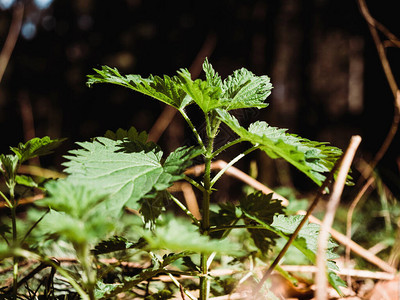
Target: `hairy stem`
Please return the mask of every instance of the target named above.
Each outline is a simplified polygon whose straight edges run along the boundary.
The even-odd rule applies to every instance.
[[[209,115],[206,115],[206,130],[208,138],[207,142],[207,146],[205,156],[205,169],[203,178],[204,192],[203,190],[202,213],[201,230],[203,235],[209,235],[210,219],[210,197],[212,192],[211,175],[211,165],[213,154],[213,144],[215,136],[217,132],[218,128],[212,128]],[[207,300],[209,296],[209,292],[210,284],[208,277],[208,264],[207,266],[208,255],[204,254],[201,254],[201,268],[202,276],[200,279],[200,300]]]

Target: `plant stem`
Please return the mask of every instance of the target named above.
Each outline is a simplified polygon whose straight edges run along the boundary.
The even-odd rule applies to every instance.
[[[206,150],[203,142],[200,136],[190,119],[187,115],[183,109],[180,109],[179,111],[191,129],[197,140],[200,146],[205,150]]]
[[[244,152],[240,154],[233,159],[222,169],[218,172],[216,176],[212,179],[211,183],[211,187],[215,184],[218,179],[224,174],[226,170],[242,158],[246,155],[255,150],[259,148],[259,146],[258,144],[250,148]]]
[[[213,145],[214,139],[218,128],[211,128],[210,117],[209,115],[206,115],[206,130],[208,138],[206,151],[205,156],[205,168],[203,180],[204,189],[203,193],[202,210],[201,230],[203,235],[209,235],[210,219],[210,196],[212,192],[211,177],[211,163],[213,155]],[[207,300],[209,296],[210,283],[208,276],[208,264],[207,266],[208,255],[203,253],[201,256],[201,267],[202,277],[200,277],[200,300]]]
[[[184,204],[179,201],[179,199],[178,199],[171,194],[169,194],[169,195],[174,202],[190,217],[197,226],[200,226],[201,224],[201,222],[188,210]]]
[[[14,190],[15,184],[14,179],[10,179],[9,185],[10,201],[11,205],[10,207],[11,211],[12,229],[12,246],[14,249],[18,247],[17,244],[17,233],[16,214],[17,200],[16,202]],[[17,300],[18,278],[18,257],[14,255],[13,258],[13,298]]]

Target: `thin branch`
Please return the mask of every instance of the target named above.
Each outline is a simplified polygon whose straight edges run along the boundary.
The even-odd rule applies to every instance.
[[[0,55],[0,82],[1,82],[5,71],[13,51],[19,35],[22,24],[23,17],[24,11],[24,6],[19,0],[14,8],[12,20],[8,34]]]
[[[190,217],[196,225],[200,227],[201,225],[200,221],[187,209],[185,205],[181,203],[178,199],[171,194],[169,194],[169,195],[174,202]]]
[[[253,290],[254,297],[256,298],[264,283],[268,278],[272,272],[286,253],[288,249],[295,239],[302,228],[308,220],[312,212],[317,205],[320,199],[325,192],[328,186],[332,180],[341,161],[341,159],[336,161],[334,166],[329,173],[322,184],[317,191],[316,195],[305,215],[295,230],[290,236],[284,247],[283,247],[278,255],[270,266],[265,272],[262,277]]]
[[[326,213],[320,229],[318,240],[318,246],[316,262],[318,270],[316,276],[316,300],[322,300],[327,299],[327,289],[326,266],[326,250],[329,237],[329,230],[332,225],[336,211],[340,201],[341,195],[345,185],[348,173],[357,149],[361,141],[361,136],[353,136],[350,141],[350,143],[343,157],[337,177],[337,178],[334,184],[332,193],[326,209]]]
[[[392,142],[398,128],[400,120],[400,92],[386,55],[385,48],[378,34],[378,30],[379,30],[390,37],[391,41],[398,41],[400,40],[393,35],[382,25],[373,18],[370,13],[364,0],[358,0],[360,10],[366,21],[367,21],[370,32],[376,46],[377,50],[385,75],[394,97],[394,115],[391,127],[383,143],[370,164],[370,168],[365,171],[363,175],[364,178],[369,178],[373,170],[384,155]]]

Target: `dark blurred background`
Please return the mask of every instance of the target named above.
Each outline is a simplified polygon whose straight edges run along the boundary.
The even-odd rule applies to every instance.
[[[223,78],[242,66],[259,75],[269,75],[274,86],[268,108],[243,114],[243,122],[249,123],[261,118],[274,126],[289,128],[289,132],[314,140],[325,141],[344,149],[352,135],[360,134],[363,139],[358,155],[360,159],[371,160],[387,135],[393,116],[393,97],[381,67],[378,55],[366,23],[360,13],[356,1],[312,0],[259,0],[237,1],[229,0],[197,1],[117,0],[109,1],[77,0],[23,0],[24,10],[21,31],[0,84],[0,111],[1,153],[9,153],[8,148],[34,136],[67,137],[68,139],[54,155],[40,160],[43,166],[61,170],[62,156],[75,147],[74,143],[105,134],[105,130],[132,127],[149,132],[165,107],[162,103],[117,86],[99,85],[89,89],[86,85],[86,75],[92,73],[92,68],[105,64],[117,68],[124,74],[132,73],[144,76],[165,74],[172,75],[181,67],[190,68],[196,73],[205,54]],[[239,163],[238,167],[248,173],[250,159],[258,163],[258,180],[271,185],[291,184],[300,189],[310,189],[309,181],[289,167],[269,160],[264,154],[258,153]],[[381,175],[394,192],[398,194],[399,180],[399,156],[400,144],[398,135],[378,167]],[[396,1],[367,1],[371,14],[398,37],[400,29]],[[173,121],[157,141],[167,152],[190,141],[181,118],[177,114]],[[0,48],[2,48],[9,32],[16,4],[16,0],[0,0]],[[398,49],[388,47],[387,52],[395,77],[399,77],[400,53]],[[190,113],[197,124],[201,126],[201,120],[195,111]],[[235,185],[235,180],[225,181],[227,190]],[[236,153],[225,153],[225,160],[234,157]],[[282,176],[282,169],[290,173],[289,179]]]

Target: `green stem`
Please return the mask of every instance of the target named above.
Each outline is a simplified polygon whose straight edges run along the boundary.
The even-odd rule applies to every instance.
[[[10,207],[11,211],[12,229],[12,246],[14,249],[18,247],[17,242],[17,232],[16,215],[16,211],[17,203],[15,199],[14,189],[15,185],[14,181],[10,180],[9,186],[10,200],[11,205]],[[14,255],[13,258],[13,295],[14,299],[17,299],[18,281],[18,257]]]
[[[95,299],[94,290],[96,282],[96,274],[92,267],[92,260],[90,254],[89,246],[87,243],[83,243],[75,246],[78,255],[78,259],[80,260],[85,276],[86,277],[84,281],[88,292],[88,296],[90,300],[94,300]]]
[[[242,158],[251,152],[259,148],[259,146],[258,144],[254,146],[242,153],[237,156],[232,160],[222,169],[218,172],[212,180],[211,183],[211,187],[215,184],[220,177],[224,174],[226,170]]]
[[[174,202],[191,218],[196,225],[200,227],[201,226],[201,222],[189,211],[183,203],[182,203],[175,197],[171,194],[169,194],[169,195]]]
[[[192,185],[202,192],[204,192],[204,187],[200,184],[196,182],[196,181],[189,177],[185,175],[184,178],[187,181]]]
[[[212,232],[220,231],[225,230],[223,231],[234,229],[265,229],[265,227],[260,225],[228,225],[224,226],[212,227],[209,229],[210,234]]]
[[[8,207],[11,208],[12,206],[12,205],[9,199],[0,191],[0,195],[6,202]]]
[[[180,109],[179,111],[191,129],[197,140],[199,144],[203,149],[203,150],[207,150],[206,149],[202,140],[200,136],[190,119],[187,115],[183,109]]]
[[[234,145],[239,143],[243,141],[243,139],[239,138],[235,140],[228,143],[220,148],[214,152],[212,158],[214,158],[227,149]]]
[[[210,197],[212,192],[211,177],[211,163],[213,155],[213,144],[215,136],[217,132],[218,128],[211,128],[210,117],[209,115],[206,115],[206,130],[208,138],[206,151],[205,156],[205,168],[203,180],[204,189],[203,193],[202,210],[201,230],[203,235],[207,235],[210,233],[208,232],[210,225]],[[207,265],[208,255],[203,253],[201,256],[201,269],[202,275],[200,278],[200,300],[207,300],[209,297],[210,282],[208,276],[208,267]]]

